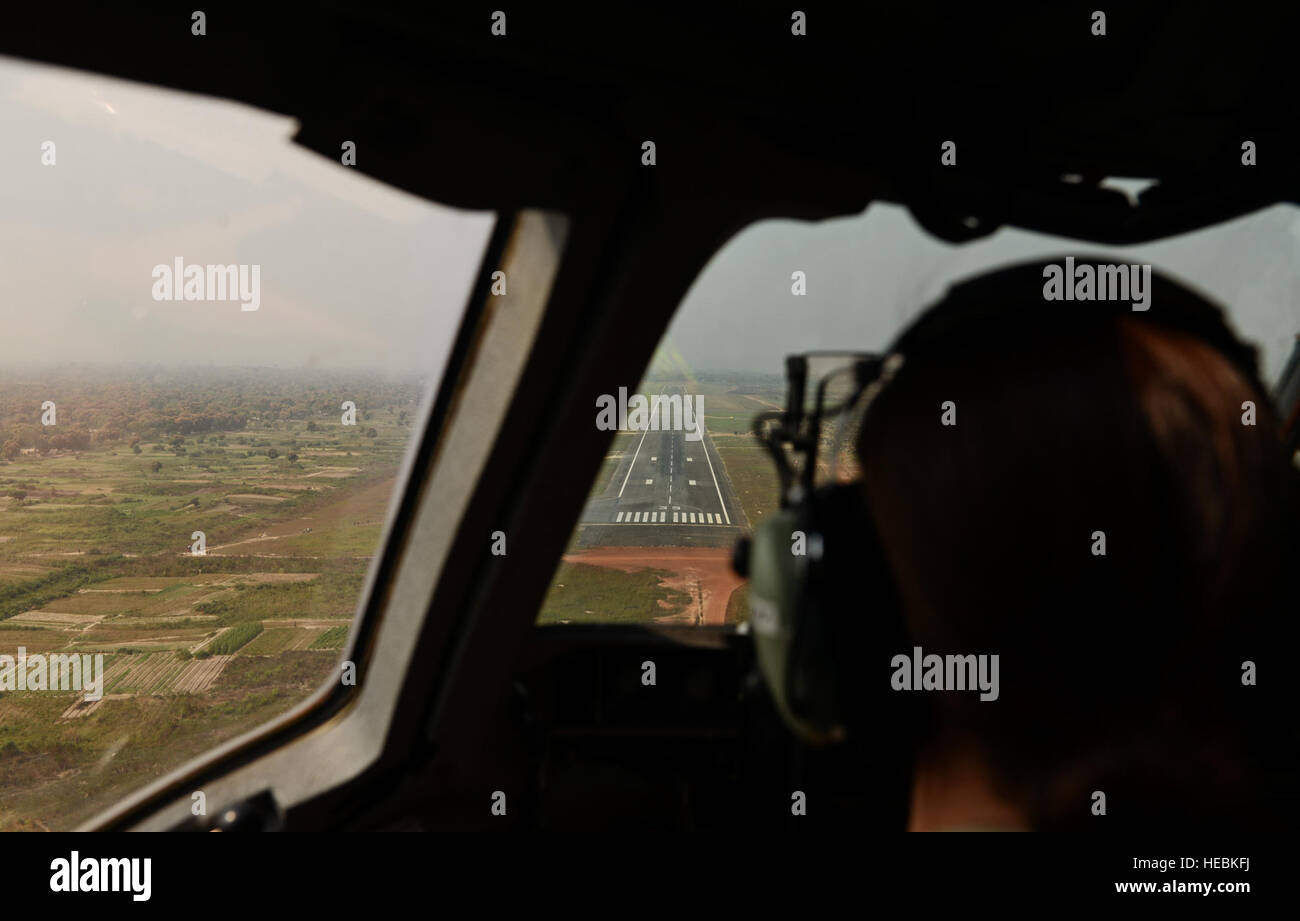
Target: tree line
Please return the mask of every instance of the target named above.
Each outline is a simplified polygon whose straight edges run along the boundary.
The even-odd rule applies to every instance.
[[[342,400],[355,402],[360,420],[369,420],[376,414],[405,423],[424,389],[415,376],[398,377],[364,372],[291,371],[280,369],[108,369],[75,367],[41,372],[0,372],[0,455],[10,461],[24,450],[84,450],[95,444],[168,440],[178,436],[241,431],[251,426],[276,426],[300,421],[315,431],[339,418]],[[53,403],[54,425],[42,424],[49,403]]]

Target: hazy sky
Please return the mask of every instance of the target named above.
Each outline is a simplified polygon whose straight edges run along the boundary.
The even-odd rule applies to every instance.
[[[954,281],[999,266],[1041,256],[1110,253],[1117,262],[1149,263],[1227,305],[1237,332],[1260,347],[1269,385],[1281,371],[1300,326],[1300,208],[1282,204],[1216,227],[1150,244],[1121,249],[1005,228],[986,238],[959,246],[946,244],[924,232],[903,208],[875,203],[862,215],[817,223],[782,220],[765,221],[745,229],[719,252],[699,277],[674,318],[666,345],[694,369],[783,371],[786,353],[815,349],[881,349]],[[807,274],[807,295],[791,295],[791,273],[797,269]]]
[[[4,291],[0,361],[161,362],[436,370],[445,358],[491,226],[491,215],[450,209],[404,193],[291,144],[294,120],[231,103],[0,57],[0,272]],[[260,264],[261,309],[243,312],[237,302],[154,301],[152,269],[179,256],[188,264]],[[55,141],[56,166],[41,164],[43,142]]]
[[[293,145],[294,120],[231,103],[0,58],[0,275],[4,282],[0,361],[162,362],[439,370],[490,229],[491,216],[430,204]],[[665,347],[696,370],[757,370],[781,373],[785,353],[817,348],[879,349],[954,279],[1035,256],[1109,252],[1119,262],[1150,262],[1225,302],[1239,331],[1262,347],[1269,382],[1279,373],[1300,327],[1300,209],[1286,205],[1160,243],[1118,249],[1007,229],[962,247],[945,244],[924,233],[901,208],[875,204],[860,216],[823,222],[768,221],[749,227],[729,243],[706,268],[677,312]],[[154,302],[152,268],[181,256],[187,264],[260,264],[261,308],[244,313],[235,302]],[[790,275],[796,268],[807,273],[807,296],[792,296]],[[41,165],[41,144],[56,143],[57,166]]]

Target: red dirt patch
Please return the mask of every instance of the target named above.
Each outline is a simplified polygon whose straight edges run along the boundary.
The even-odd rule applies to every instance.
[[[731,550],[723,548],[620,547],[610,547],[563,555],[564,562],[591,564],[630,572],[648,568],[667,570],[676,575],[663,580],[663,585],[688,593],[692,600],[681,614],[667,617],[662,621],[698,625],[724,625],[730,594],[745,581],[731,569]]]

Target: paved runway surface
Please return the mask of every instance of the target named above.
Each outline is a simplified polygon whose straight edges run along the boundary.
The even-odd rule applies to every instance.
[[[606,487],[588,502],[581,519],[580,546],[730,546],[748,526],[720,458],[702,422],[697,433],[680,430],[645,431],[635,438]],[[669,387],[662,395],[680,394],[680,388]]]

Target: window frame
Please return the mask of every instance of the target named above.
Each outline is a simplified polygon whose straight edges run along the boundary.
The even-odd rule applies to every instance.
[[[85,823],[78,830],[114,830],[128,828],[184,789],[192,790],[342,718],[362,693],[362,675],[389,606],[388,590],[410,537],[424,481],[419,472],[426,470],[437,451],[461,383],[472,360],[473,344],[483,324],[492,282],[491,273],[497,269],[517,227],[517,212],[498,213],[495,219],[459,323],[441,380],[431,382],[427,413],[421,419],[413,450],[409,448],[398,475],[399,487],[392,498],[375,557],[367,573],[347,640],[329,678],[307,698],[286,712],[170,770],[160,778],[136,790]],[[358,684],[346,685],[337,679],[340,664],[350,660],[358,665]]]

